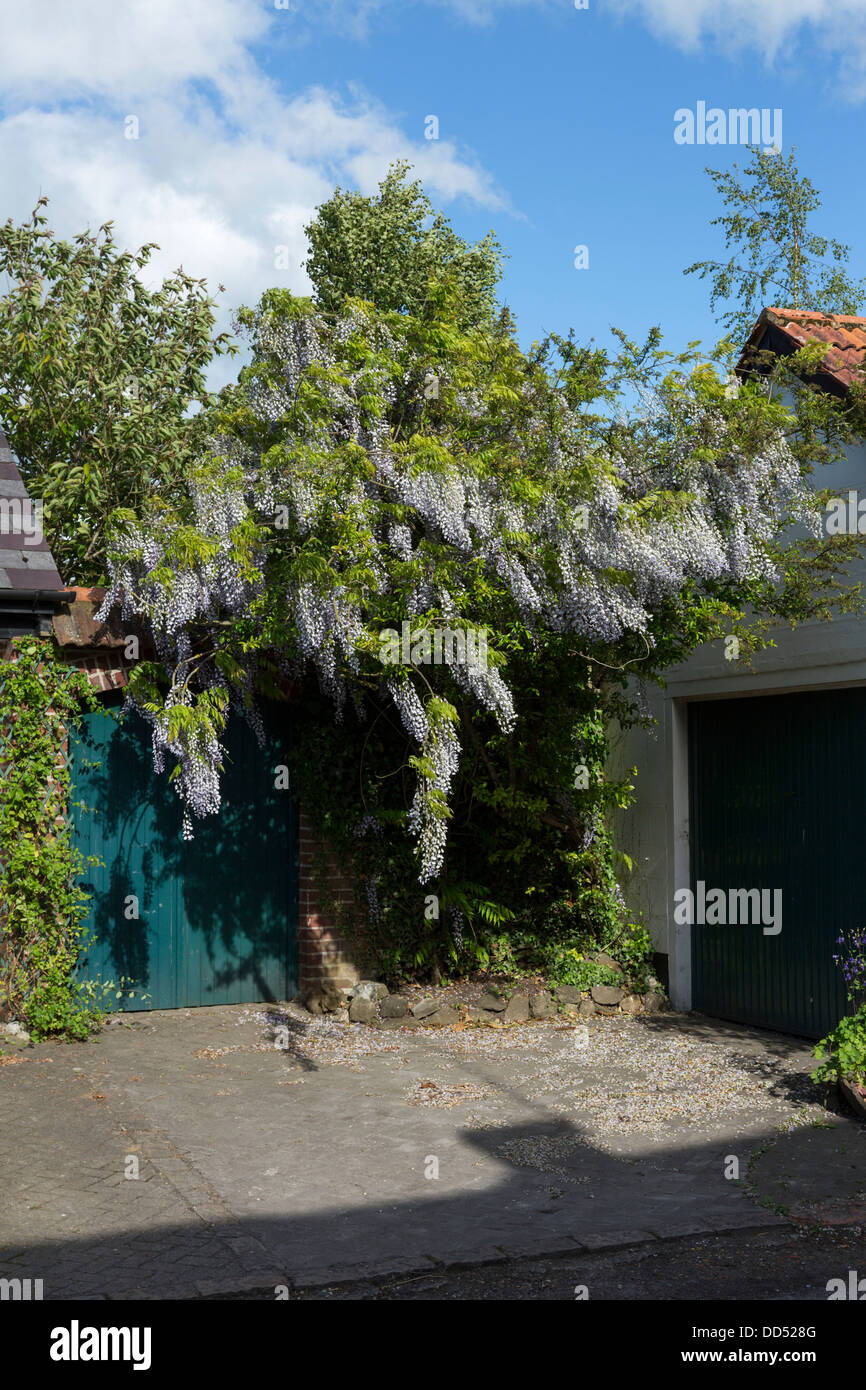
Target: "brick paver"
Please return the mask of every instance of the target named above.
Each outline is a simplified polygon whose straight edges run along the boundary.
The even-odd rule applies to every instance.
[[[173,1297],[193,1294],[198,1284],[242,1283],[250,1271],[251,1257],[233,1243],[233,1216],[204,1180],[143,1117],[132,1112],[119,1093],[99,1099],[85,1073],[73,1069],[76,1050],[53,1047],[49,1054],[0,1069],[0,1276],[43,1279],[44,1298]],[[139,1159],[139,1178],[124,1177],[129,1156]],[[262,1268],[262,1254],[258,1250],[251,1263]]]
[[[576,1051],[570,1031],[553,1021],[504,1037],[395,1032],[372,1035],[345,1029],[345,1045],[323,1053],[298,1022],[295,1053],[276,1051],[263,1008],[239,1007],[135,1015],[86,1044],[29,1047],[14,1064],[0,1066],[0,1278],[42,1279],[45,1298],[179,1298],[276,1286],[311,1287],[448,1265],[621,1249],[710,1233],[781,1228],[787,1204],[793,1221],[833,1208],[834,1222],[862,1211],[866,1126],[845,1114],[829,1116],[801,1096],[812,1058],[797,1041],[673,1015],[652,1025],[600,1020],[597,1051]],[[702,1117],[700,1073],[678,1078],[669,1112],[692,1111],[653,1137],[631,1122],[628,1095],[658,1092],[652,1067],[672,1033],[749,1053],[752,1073],[768,1080],[740,1111]],[[603,1041],[611,1027],[627,1029],[629,1065],[605,1063]],[[739,1153],[747,1183],[725,1181],[726,1155]],[[138,1159],[139,1178],[125,1177],[129,1157]],[[447,1103],[426,1106],[431,1086]],[[435,1181],[427,1180],[430,1157],[440,1165]]]

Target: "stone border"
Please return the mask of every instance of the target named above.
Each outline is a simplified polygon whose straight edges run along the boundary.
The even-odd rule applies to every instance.
[[[494,1027],[552,1018],[564,1013],[578,1017],[653,1014],[669,1008],[668,1000],[657,981],[652,981],[654,988],[640,995],[626,986],[594,985],[587,992],[569,984],[531,991],[517,989],[508,996],[492,989],[483,995],[476,1008],[461,1001],[455,1005],[430,996],[411,1004],[407,996],[399,992],[391,993],[385,983],[364,979],[344,991],[325,979],[303,993],[299,1000],[313,1014],[336,1013],[347,1007],[349,1022],[383,1027],[473,1025]]]

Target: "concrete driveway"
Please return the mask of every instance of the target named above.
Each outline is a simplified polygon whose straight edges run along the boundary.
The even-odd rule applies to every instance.
[[[90,1043],[30,1047],[0,1069],[0,1277],[42,1278],[45,1298],[177,1298],[254,1289],[298,1288],[512,1258],[651,1245],[693,1234],[762,1231],[787,1224],[866,1224],[866,1125],[849,1115],[825,1110],[807,1076],[815,1064],[804,1042],[686,1015],[590,1019],[586,1028],[556,1018],[503,1029],[372,1029],[283,1007],[235,1007],[121,1016]]]

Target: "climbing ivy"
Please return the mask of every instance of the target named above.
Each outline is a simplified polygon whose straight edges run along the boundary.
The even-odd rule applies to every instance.
[[[4,790],[0,805],[0,1016],[24,1022],[35,1041],[51,1034],[85,1038],[99,1022],[100,1010],[91,1003],[74,978],[74,967],[84,941],[87,895],[80,882],[83,872],[96,858],[83,856],[72,844],[69,817],[71,791],[67,752],[69,732],[75,728],[83,710],[97,707],[85,674],[64,664],[51,644],[38,638],[16,639],[9,659],[0,662],[0,765]]]
[[[294,729],[292,782],[319,841],[326,844],[357,888],[354,910],[344,905],[340,925],[364,970],[391,982],[428,975],[454,978],[479,969],[515,979],[532,972],[579,987],[608,982],[606,974],[584,958],[604,947],[639,981],[651,973],[652,947],[646,932],[629,916],[617,878],[630,867],[613,846],[604,814],[629,798],[629,785],[600,777],[606,750],[605,732],[595,711],[575,722],[575,711],[586,672],[563,665],[559,680],[536,668],[540,696],[535,707],[526,707],[523,729],[499,741],[488,734],[483,753],[470,756],[455,780],[449,854],[441,874],[423,886],[418,883],[411,844],[403,832],[409,788],[405,736],[384,705],[362,722],[351,712],[337,725],[312,681],[298,691],[293,708]],[[550,787],[558,764],[573,761],[572,740],[579,738],[592,775],[584,796],[595,809],[581,828],[551,813]]]

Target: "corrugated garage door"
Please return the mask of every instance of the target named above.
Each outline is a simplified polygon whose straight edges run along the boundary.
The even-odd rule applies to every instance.
[[[97,938],[79,967],[83,979],[108,981],[125,976],[149,996],[145,1004],[136,999],[110,1006],[140,1009],[276,1000],[292,996],[297,988],[298,848],[296,810],[291,791],[277,788],[274,767],[285,763],[290,730],[284,706],[265,709],[266,747],[261,750],[250,728],[239,717],[229,721],[221,814],[194,822],[194,840],[182,840],[180,804],[167,775],[154,775],[148,727],[136,714],[119,721],[117,708],[85,715],[79,735],[70,741],[75,840],[84,855],[98,855],[105,866],[89,869],[84,881],[92,896],[88,924]]]
[[[816,1038],[826,1033],[847,1009],[840,973],[833,960],[840,930],[866,923],[866,899],[861,885],[866,860],[866,688],[694,703],[689,709],[691,863],[692,889],[697,895],[698,880],[710,888],[782,889],[782,929],[778,936],[764,935],[761,925],[696,925],[692,929],[693,1006],[703,1013]]]

